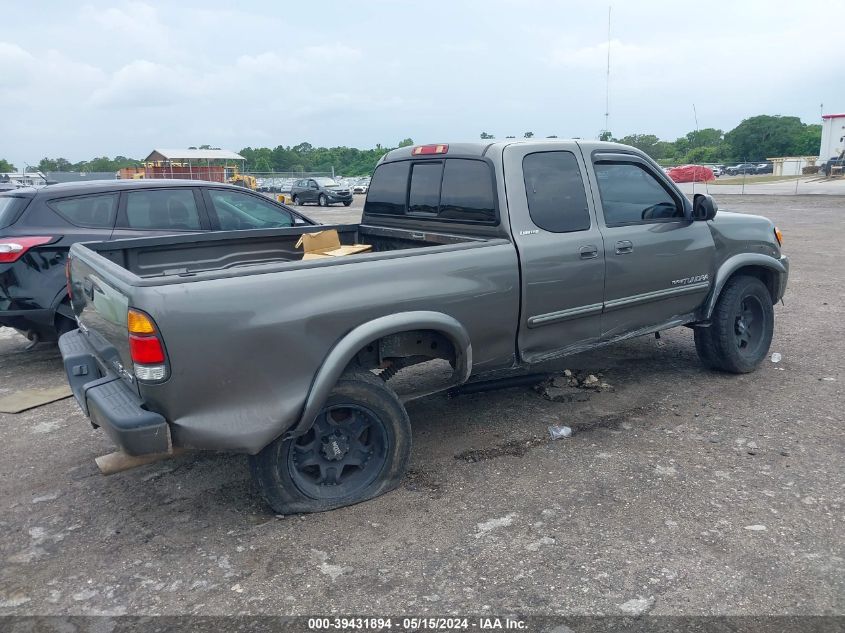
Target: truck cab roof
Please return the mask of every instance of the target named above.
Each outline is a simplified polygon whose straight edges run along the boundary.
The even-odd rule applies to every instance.
[[[547,145],[551,148],[570,148],[574,145],[586,146],[591,150],[619,151],[627,153],[631,151],[630,147],[619,143],[579,139],[510,139],[498,141],[476,141],[470,142],[416,145],[403,147],[392,150],[384,155],[380,162],[390,162],[407,159],[430,159],[440,156],[483,157],[488,155],[492,152],[502,152],[507,146],[528,144],[535,145]],[[415,153],[421,148],[435,148],[432,152]],[[436,151],[436,148],[443,148],[443,151]]]

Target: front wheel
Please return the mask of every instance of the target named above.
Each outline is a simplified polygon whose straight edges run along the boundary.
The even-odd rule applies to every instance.
[[[408,416],[396,393],[379,378],[368,371],[352,370],[342,375],[310,430],[305,435],[289,439],[279,438],[250,459],[251,472],[262,494],[274,511],[281,514],[325,511],[371,499],[395,488],[406,471],[411,449],[411,431]]]
[[[299,197],[297,196],[293,196],[292,200],[294,205],[299,206],[301,205],[301,202]]]
[[[351,201],[344,201],[343,204],[345,207],[349,207],[351,205]]]
[[[731,279],[722,291],[713,313],[710,327],[695,329],[694,335],[697,352],[703,363],[713,369],[734,373],[748,373],[754,370],[768,354],[773,334],[774,313],[771,295],[765,284],[756,277],[741,275]]]
[[[324,207],[328,206],[328,201],[327,197],[323,194],[320,194],[318,201],[319,206]]]

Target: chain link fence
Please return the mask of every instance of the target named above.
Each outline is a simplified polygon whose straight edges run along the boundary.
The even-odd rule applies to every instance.
[[[664,171],[687,193],[734,194],[755,194],[792,195],[823,193],[835,186],[837,190],[843,183],[843,167],[845,160],[821,160],[817,157],[787,157],[771,159],[761,162],[745,161],[726,165],[702,165],[710,170],[713,175],[711,180],[707,170],[678,167],[664,167]],[[691,173],[695,175],[693,180],[683,180]]]

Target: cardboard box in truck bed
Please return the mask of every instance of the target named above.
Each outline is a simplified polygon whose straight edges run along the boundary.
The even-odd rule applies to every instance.
[[[337,230],[331,229],[322,231],[311,233],[306,233],[302,235],[295,245],[298,248],[302,247],[304,251],[303,260],[350,255],[369,251],[372,245],[364,244],[341,245]]]

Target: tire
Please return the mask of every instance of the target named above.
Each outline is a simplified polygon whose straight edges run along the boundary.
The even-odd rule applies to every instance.
[[[292,200],[294,205],[297,206],[301,206],[300,198],[297,196],[293,196]]]
[[[328,202],[327,198],[324,194],[320,194],[318,199],[318,203],[320,207],[326,207],[328,206]]]
[[[696,328],[694,332],[696,349],[702,362],[711,369],[740,374],[752,372],[768,354],[773,332],[774,314],[771,296],[765,284],[756,277],[740,275],[729,280],[718,299],[708,328]]]
[[[251,473],[267,503],[279,514],[320,512],[354,504],[374,498],[395,488],[400,482],[407,468],[411,449],[411,428],[407,414],[396,393],[371,371],[349,370],[341,376],[314,422],[314,427],[301,437],[287,439],[280,437],[249,459]]]
[[[351,201],[344,201],[343,204],[345,207],[349,207],[351,205]]]

